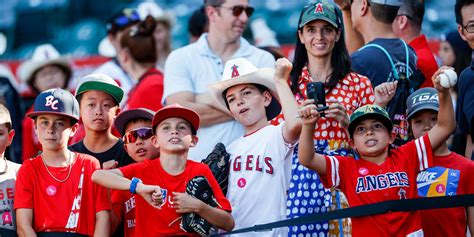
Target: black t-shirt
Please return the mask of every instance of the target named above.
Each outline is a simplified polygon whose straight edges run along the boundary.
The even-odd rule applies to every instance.
[[[367,43],[379,45],[384,48],[390,56],[394,64],[395,69],[399,75],[399,79],[396,94],[387,106],[387,111],[391,118],[394,125],[394,131],[397,135],[394,144],[395,146],[401,146],[409,140],[408,125],[406,118],[406,101],[409,95],[418,88],[423,83],[424,78],[421,72],[417,68],[417,57],[415,52],[409,45],[405,48],[402,40],[397,38],[391,39],[383,39],[379,38]],[[353,70],[358,73],[367,76],[370,80],[374,88],[385,82],[390,82],[396,80],[391,64],[387,56],[381,49],[374,47],[367,47],[355,52],[351,56]],[[406,64],[406,48],[408,50],[408,73]]]
[[[458,93],[456,113],[457,127],[457,132],[462,135],[464,140],[468,133],[474,140],[474,53],[473,51],[471,65],[468,67],[460,74],[458,82]],[[470,159],[474,159],[474,150],[473,155]]]
[[[134,163],[133,159],[131,158],[125,150],[123,141],[119,139],[118,141],[113,147],[106,151],[101,153],[95,153],[91,151],[88,150],[85,146],[83,142],[83,140],[77,143],[70,146],[70,150],[90,155],[98,159],[101,165],[105,162],[110,160],[114,160],[118,161],[118,167],[120,167],[125,166],[129,164]]]

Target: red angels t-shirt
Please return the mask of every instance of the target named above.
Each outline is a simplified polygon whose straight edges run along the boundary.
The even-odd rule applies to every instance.
[[[135,213],[136,199],[135,195],[128,191],[116,190],[111,190],[112,209],[115,214],[119,219],[120,223],[123,219],[124,237],[131,237],[135,236],[135,227],[136,223],[135,218]],[[118,228],[123,228],[119,226]]]
[[[417,192],[416,179],[417,175],[420,171],[432,166],[433,162],[433,158],[430,141],[428,135],[423,136],[423,137],[408,143],[399,148],[391,150],[385,162],[379,165],[362,159],[357,160],[339,156],[325,156],[326,162],[326,175],[320,175],[322,182],[326,188],[338,187],[347,197],[350,206],[357,206],[391,200],[398,200],[418,197]],[[419,212],[415,211],[411,212],[392,212],[384,214],[351,218],[352,222],[352,235],[356,237],[359,236],[405,236],[415,232],[418,234],[421,230],[421,221]]]
[[[91,156],[75,152],[76,158],[73,164],[69,178],[63,182],[58,182],[51,175],[60,180],[65,180],[69,172],[69,167],[48,167],[49,174],[43,161],[41,155],[31,159],[25,160],[18,173],[16,184],[16,190],[14,204],[15,210],[20,208],[33,209],[33,228],[35,232],[72,232],[87,235],[93,235],[96,221],[95,214],[101,211],[110,210],[110,203],[107,197],[106,189],[96,184],[91,181],[91,176],[94,171],[101,168],[98,160]]]
[[[417,178],[418,190],[418,195],[422,197],[449,196],[467,194],[474,194],[474,185],[471,183],[474,179],[474,162],[458,154],[452,152],[446,156],[434,156],[434,165],[426,170],[420,173]],[[465,236],[467,226],[466,207],[457,207],[455,208],[448,208],[425,210],[421,210],[422,224],[425,236],[436,237],[450,237]]]
[[[223,194],[218,184],[207,165],[188,160],[187,161],[185,170],[180,175],[170,175],[163,169],[160,163],[160,158],[152,160],[145,160],[144,162],[133,164],[119,168],[125,177],[130,179],[134,177],[141,179],[144,184],[160,186],[164,198],[164,202],[160,209],[153,207],[146,202],[140,195],[136,195],[136,208],[135,206],[136,223],[135,232],[137,236],[150,236],[165,235],[190,234],[180,229],[181,214],[176,213],[172,200],[173,192],[185,192],[185,188],[189,180],[196,176],[205,176],[212,188],[216,199],[223,210],[231,212],[231,206],[229,202]]]

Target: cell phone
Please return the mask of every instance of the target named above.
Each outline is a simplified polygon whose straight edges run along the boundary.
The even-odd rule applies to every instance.
[[[318,111],[321,112],[329,108],[326,104],[325,95],[324,83],[320,82],[311,82],[307,84],[307,93],[308,99],[313,99]],[[324,113],[322,113],[321,116],[324,116]]]

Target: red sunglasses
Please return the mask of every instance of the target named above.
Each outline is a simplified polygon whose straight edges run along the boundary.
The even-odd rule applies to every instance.
[[[153,136],[152,128],[146,127],[142,127],[128,132],[123,136],[123,140],[125,144],[132,143],[136,142],[138,138],[141,138],[143,140],[145,140]]]

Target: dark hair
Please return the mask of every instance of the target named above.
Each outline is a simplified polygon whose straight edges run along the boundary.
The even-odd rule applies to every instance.
[[[208,31],[208,20],[207,16],[205,12],[205,8],[201,6],[201,8],[195,10],[189,19],[188,24],[188,31],[192,36],[197,37],[201,36],[203,33]]]
[[[372,14],[377,21],[387,24],[392,24],[398,14],[399,6],[394,6],[379,4],[371,2],[370,3],[370,7]]]
[[[226,0],[204,0],[204,5],[207,6],[220,6],[225,3]]]
[[[338,28],[341,32],[339,40],[335,42],[331,57],[331,64],[333,68],[333,72],[331,74],[329,80],[325,84],[325,86],[330,88],[331,91],[337,84],[341,80],[350,72],[351,64],[349,54],[345,43],[345,39],[343,26],[342,19],[342,12],[339,7],[335,6],[335,10],[337,18],[338,18],[337,22]],[[294,94],[302,94],[298,86],[298,81],[302,71],[303,67],[307,65],[308,61],[307,51],[304,45],[300,41],[298,32],[303,28],[297,29],[296,35],[297,39],[295,45],[295,53],[293,63],[293,68],[290,74],[291,85],[290,86]],[[302,16],[306,8],[303,8],[300,14],[298,25],[300,25]]]
[[[133,119],[132,119],[126,122],[124,128],[124,132],[126,132],[126,129],[129,125],[134,124],[140,122],[150,122],[151,125],[152,120],[145,118],[135,118]]]
[[[462,25],[463,20],[462,18],[461,9],[465,6],[467,6],[471,4],[474,4],[474,0],[456,0],[455,7],[455,15],[457,24]]]
[[[406,15],[409,20],[410,23],[411,21],[412,26],[416,27],[419,31],[421,28],[423,19],[425,11],[425,7],[424,0],[403,0],[399,10],[398,11],[398,15]]]
[[[84,93],[88,92],[86,91],[76,96],[76,100],[78,101],[79,105],[81,105],[81,102],[83,98]],[[113,99],[114,104],[116,105],[113,105],[118,107],[119,105],[115,99]]]
[[[258,84],[250,83],[252,85],[256,87],[261,94],[262,94],[266,91],[268,91],[270,94],[270,90],[266,87],[262,85]],[[228,89],[232,88],[230,87],[228,88],[222,92],[222,96],[224,97],[224,101],[226,106],[226,108],[230,110],[229,105],[226,99],[226,96]]]
[[[152,16],[148,16],[145,20],[127,29],[121,38],[120,43],[121,47],[128,49],[133,59],[139,63],[156,63],[157,59],[156,47],[155,40],[153,36],[153,33],[156,26],[156,21]]]

